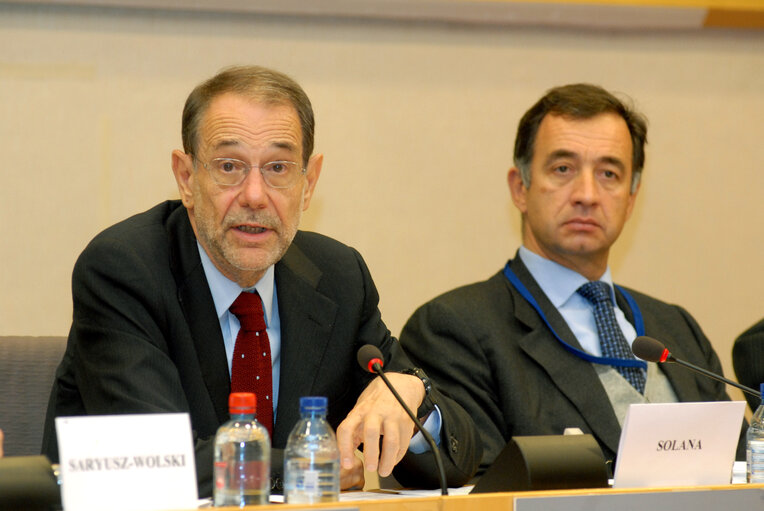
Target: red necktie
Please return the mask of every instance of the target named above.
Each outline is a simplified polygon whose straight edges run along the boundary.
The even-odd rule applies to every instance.
[[[232,363],[231,392],[253,392],[256,396],[256,418],[268,431],[272,438],[273,416],[272,387],[272,370],[270,344],[266,329],[261,299],[258,293],[242,292],[229,309],[239,320],[241,327],[236,339]]]

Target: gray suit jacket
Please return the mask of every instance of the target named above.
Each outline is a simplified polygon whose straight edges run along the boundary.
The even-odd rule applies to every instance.
[[[170,412],[189,412],[194,436],[200,495],[210,495],[214,435],[219,425],[228,420],[229,376],[222,334],[187,213],[179,201],[168,201],[105,230],[90,243],[77,261],[73,275],[74,316],[67,347],[52,389],[42,450],[55,462],[58,458],[53,418],[67,415]],[[327,395],[329,403],[328,420],[336,429],[372,377],[361,369],[355,360],[358,347],[372,343],[380,348],[391,371],[413,366],[381,320],[378,308],[378,294],[362,257],[353,249],[320,234],[299,232],[282,260],[275,265],[275,277],[281,325],[281,365],[278,404],[272,440],[273,450],[272,472],[276,480],[281,472],[281,452],[299,415],[299,396]],[[436,389],[432,397],[443,413],[442,450],[450,485],[461,485],[472,476],[480,458],[480,443],[468,414]],[[395,470],[396,477],[406,485],[435,488],[438,484],[430,453],[408,454]]]
[[[607,460],[615,459],[621,430],[606,393],[592,364],[566,351],[555,338],[532,307],[507,280],[501,271],[488,280],[453,290],[438,297],[419,308],[408,321],[400,336],[401,342],[413,361],[440,383],[442,388],[465,408],[475,421],[483,443],[483,456],[479,474],[488,467],[512,436],[562,434],[565,427],[578,427],[596,438]],[[723,372],[720,363],[708,340],[692,317],[682,308],[664,303],[637,292],[628,290],[642,311],[647,335],[661,340],[678,357],[715,372]],[[663,369],[679,399],[683,401],[729,400],[723,385],[674,365],[664,365]],[[542,291],[519,258],[510,262],[513,271],[536,299],[555,331],[569,344],[580,347],[565,321]],[[618,291],[617,302],[633,324],[632,312]]]

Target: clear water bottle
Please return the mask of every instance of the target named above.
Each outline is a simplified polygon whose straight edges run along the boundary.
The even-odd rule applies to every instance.
[[[284,456],[284,471],[285,475],[284,494],[287,503],[312,503],[337,501],[339,497],[339,452],[334,431],[326,420],[327,397],[301,397],[300,402],[301,420],[296,424],[289,436]]]
[[[214,455],[214,483],[213,496],[214,506],[235,506],[242,507],[246,505],[268,504],[270,495],[270,439],[266,428],[255,420],[255,395],[251,393],[232,393],[229,397],[229,410],[231,419],[219,427],[215,438]]]
[[[760,390],[762,401],[754,413],[747,431],[747,481],[751,483],[764,483],[764,382],[760,386]]]

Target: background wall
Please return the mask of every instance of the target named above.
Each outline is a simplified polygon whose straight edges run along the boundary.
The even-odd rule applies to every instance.
[[[517,120],[546,89],[563,83],[587,81],[629,94],[650,119],[647,165],[635,213],[614,250],[611,264],[616,281],[686,307],[705,328],[731,375],[730,352],[733,337],[764,315],[762,300],[764,232],[762,145],[764,109],[764,32],[741,30],[621,31],[267,15],[0,4],[0,298],[0,334],[59,335],[67,333],[71,317],[70,274],[75,259],[88,241],[104,227],[178,194],[170,170],[170,149],[180,147],[180,114],[186,95],[197,83],[230,64],[257,63],[289,73],[303,85],[313,102],[317,117],[317,150],[326,154],[324,170],[302,228],[326,233],[358,248],[368,262],[380,291],[383,316],[395,335],[419,304],[453,287],[488,277],[499,270],[520,243],[519,219],[505,185]]]

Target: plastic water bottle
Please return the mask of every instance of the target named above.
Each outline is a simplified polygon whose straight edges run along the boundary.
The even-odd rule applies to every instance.
[[[255,420],[255,395],[251,393],[232,393],[229,397],[229,410],[231,419],[219,427],[215,438],[214,455],[214,506],[234,506],[243,507],[247,505],[268,504],[270,495],[270,439],[267,429]]]
[[[337,501],[339,497],[339,452],[334,431],[326,420],[327,397],[301,397],[300,402],[301,420],[296,424],[289,436],[285,453],[284,471],[285,475],[284,494],[287,503],[312,503]]]
[[[762,402],[753,414],[747,433],[747,481],[751,483],[764,483],[764,382],[760,386]]]

